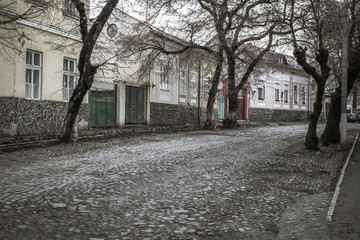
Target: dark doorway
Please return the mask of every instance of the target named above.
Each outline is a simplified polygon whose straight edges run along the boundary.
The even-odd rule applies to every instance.
[[[126,90],[125,111],[125,123],[128,124],[143,124],[145,121],[145,89],[141,87],[126,86]]]

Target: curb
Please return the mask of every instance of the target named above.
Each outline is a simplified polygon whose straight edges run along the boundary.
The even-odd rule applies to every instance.
[[[125,128],[103,129],[99,129],[92,131],[88,131],[80,132],[77,140],[82,141],[91,140],[95,139],[106,138],[127,137],[135,135],[139,135],[151,133],[155,133],[180,132],[195,131],[201,129],[199,125],[182,125],[180,126],[161,126],[145,127]],[[2,151],[13,150],[24,147],[42,146],[47,145],[61,143],[59,139],[60,135],[54,133],[52,136],[42,135],[41,134],[36,136],[24,136],[24,139],[14,139],[8,138],[0,139],[0,154]]]
[[[340,191],[340,187],[343,181],[343,180],[345,173],[347,167],[354,150],[356,143],[358,139],[358,134],[356,134],[356,136],[349,154],[342,169],[340,176],[337,183],[333,197],[331,202],[329,208],[327,215],[327,218],[326,218],[328,222],[332,222],[332,219],[334,212],[338,196]]]

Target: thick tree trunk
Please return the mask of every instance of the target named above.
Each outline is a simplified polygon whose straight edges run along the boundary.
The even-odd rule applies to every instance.
[[[331,142],[331,144],[335,144],[340,142],[340,131],[341,109],[341,98],[340,89],[338,88],[336,92],[332,98],[331,98],[329,111],[326,126],[324,130],[320,139],[324,146],[328,146]]]
[[[335,144],[340,143],[340,133],[341,111],[341,87],[339,86],[336,90],[336,92],[331,99],[328,117],[325,129],[321,137],[321,140],[324,146],[328,146],[330,144]],[[351,61],[349,66],[348,81],[348,87],[347,96],[351,91],[354,87],[353,91],[357,91],[355,87],[356,85],[355,83],[357,79],[359,71],[359,61]]]
[[[232,52],[228,50],[227,52],[228,72],[228,88],[229,108],[228,116],[227,118],[223,120],[223,127],[226,128],[235,128],[237,124],[237,114],[238,101],[237,96],[239,91],[236,89],[235,82],[235,68],[236,60],[234,52]]]
[[[272,45],[273,37],[272,31],[273,27],[269,28],[269,41],[267,47],[261,51],[261,53],[255,58],[254,58],[248,66],[243,76],[236,86],[236,57],[235,53],[239,45],[234,45],[230,48],[226,48],[227,59],[228,63],[228,85],[229,109],[228,116],[223,122],[223,126],[226,128],[233,128],[237,126],[237,121],[238,99],[238,94],[242,89],[248,80],[251,74],[258,63],[262,58],[270,49]]]
[[[325,87],[324,89],[324,85],[319,85],[317,91],[316,99],[313,106],[314,106],[313,112],[311,113],[310,118],[305,144],[305,149],[318,151],[319,149],[318,144],[319,140],[316,133],[318,120],[320,116],[322,108],[322,101],[324,93]]]
[[[223,50],[221,47],[218,52],[217,60],[217,64],[209,93],[209,95],[207,103],[207,111],[206,120],[203,127],[205,129],[215,129],[216,127],[214,112],[213,113],[214,104],[216,100],[216,96],[219,83],[221,75],[222,67],[224,59],[223,58]]]
[[[235,128],[237,125],[237,117],[238,101],[238,97],[237,99],[238,92],[236,91],[231,92],[233,93],[229,93],[229,109],[228,116],[227,118],[223,120],[223,127],[226,128]]]
[[[203,129],[215,129],[216,127],[215,118],[213,110],[216,97],[216,95],[217,89],[211,87],[209,94],[209,97],[207,103],[207,111],[206,120],[204,124]],[[213,83],[213,85],[218,85],[218,83]]]
[[[95,75],[91,74],[93,75],[88,77],[87,81],[84,80],[80,78],[78,82],[86,82],[89,84],[78,84],[74,90],[73,94],[69,102],[68,107],[67,113],[63,122],[62,130],[62,134],[60,140],[64,142],[75,142],[77,137],[77,133],[75,129],[74,129],[76,122],[77,117],[80,110],[81,105],[83,101],[84,97],[91,86]]]
[[[306,48],[296,47],[294,51],[294,55],[296,58],[298,64],[303,68],[305,72],[311,75],[315,80],[317,84],[317,92],[315,101],[313,105],[314,107],[313,111],[310,116],[310,119],[306,138],[305,143],[305,148],[309,150],[313,150],[317,151],[320,150],[318,146],[319,139],[318,138],[316,132],[318,120],[321,114],[323,97],[324,95],[325,85],[330,73],[330,68],[328,65],[329,50],[320,47],[319,53],[316,56],[316,61],[320,64],[321,75],[317,72],[316,68],[307,63],[306,56]]]

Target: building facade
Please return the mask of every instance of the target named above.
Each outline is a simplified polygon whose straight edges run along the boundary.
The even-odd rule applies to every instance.
[[[2,86],[0,90],[0,106],[2,113],[0,120],[0,133],[5,135],[26,134],[32,134],[48,132],[58,132],[61,127],[62,120],[65,115],[68,101],[76,82],[77,69],[76,65],[79,52],[80,37],[77,31],[78,17],[74,7],[70,1],[61,2],[59,12],[58,8],[50,7],[43,1],[25,0],[2,0],[0,17],[7,20],[14,16],[27,12],[27,15],[13,21],[0,31],[1,36],[8,36],[12,44],[6,48],[4,38],[0,39],[2,46],[0,54],[0,81]],[[87,102],[86,100],[80,114],[80,122],[86,127],[88,116]]]
[[[106,71],[99,71],[89,95],[90,115],[90,126],[94,127],[115,126],[122,126],[138,124],[157,125],[174,125],[197,124],[202,122],[204,109],[206,105],[205,78],[211,73],[207,70],[209,63],[203,61],[198,52],[194,51],[187,51],[177,54],[154,54],[155,50],[151,50],[156,44],[160,44],[165,49],[172,51],[181,49],[189,43],[176,37],[159,31],[119,10],[115,10],[114,16],[110,18],[99,42],[106,50],[106,58],[110,58],[116,51],[121,52],[123,48],[133,52],[129,54],[126,52],[109,62],[109,66]],[[147,51],[136,52],[136,49],[142,46],[143,42],[129,46],[127,37],[135,32],[141,35],[133,39],[148,38],[150,43]],[[104,99],[93,99],[94,95],[110,91],[114,97],[109,97],[104,107]],[[105,110],[110,121],[100,120]],[[123,59],[122,55],[129,56]],[[116,43],[117,48],[113,48]]]
[[[122,18],[115,14],[110,18],[101,35],[93,55],[93,62],[101,64],[92,87],[85,98],[79,115],[78,128],[83,129],[98,127],[124,126],[137,124],[166,125],[198,124],[201,122],[203,109],[206,104],[203,81],[206,64],[189,51],[182,54],[172,55],[160,54],[155,57],[150,58],[151,52],[144,51],[126,59],[115,55],[120,51],[117,42],[118,38],[132,32],[139,22],[135,19],[125,14]],[[78,31],[78,18],[76,10],[69,0],[61,3],[62,12],[32,0],[20,0],[13,3],[2,5],[1,12],[7,11],[21,13],[28,9],[45,10],[40,14],[14,21],[14,28],[19,32],[23,31],[27,38],[15,46],[19,51],[9,51],[7,59],[1,54],[0,65],[2,89],[0,87],[0,108],[3,113],[0,118],[0,135],[15,135],[49,133],[59,133],[67,109],[67,105],[78,78],[77,65],[79,52],[81,48],[81,38]],[[179,49],[187,43],[180,39],[171,35],[163,34],[160,38],[158,34],[155,39],[159,39],[170,49]],[[2,14],[2,19],[9,16]],[[151,59],[149,63],[142,60]]]
[[[269,51],[264,57],[261,64],[258,65],[256,72],[251,77],[249,81],[238,94],[238,108],[237,119],[242,120],[273,122],[284,121],[306,121],[311,113],[316,92],[316,84],[309,75],[305,73],[297,63],[294,57]],[[219,116],[226,118],[228,109],[228,101],[226,97],[226,82],[224,82],[220,88],[221,93],[219,97],[220,106],[219,107]],[[325,102],[324,107],[324,112],[327,105]]]

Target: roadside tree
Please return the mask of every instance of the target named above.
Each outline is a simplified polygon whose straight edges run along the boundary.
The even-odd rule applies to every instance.
[[[323,2],[325,1],[311,0],[306,0],[300,1],[290,0],[290,8],[288,21],[290,26],[294,51],[293,53],[298,63],[303,69],[307,73],[314,79],[317,85],[316,96],[313,106],[313,110],[310,115],[309,123],[305,143],[305,148],[311,150],[319,150],[318,144],[319,140],[316,133],[318,121],[321,113],[325,87],[327,81],[330,75],[329,56],[329,51],[328,47],[325,43],[324,27],[324,23],[327,19],[323,16],[326,16],[325,12],[329,10]]]
[[[74,128],[79,111],[84,97],[92,85],[96,73],[101,64],[92,64],[92,55],[97,41],[109,17],[115,8],[119,0],[108,0],[95,20],[90,24],[89,18],[87,14],[85,3],[80,0],[72,0],[79,14],[79,26],[81,35],[82,45],[79,57],[78,67],[79,73],[77,84],[69,101],[66,115],[63,122],[63,126],[61,140],[65,142],[72,142],[76,140]]]
[[[338,50],[341,49],[342,39],[340,38],[341,26],[341,7],[342,3],[335,2],[333,5],[333,11],[329,12],[328,21],[325,22],[326,33],[327,39],[327,43],[331,49],[333,61],[331,65],[336,81],[336,87],[332,93],[326,126],[321,136],[321,140],[324,145],[335,144],[340,142],[340,130],[341,108],[341,52]],[[347,95],[349,94],[354,86],[354,97],[356,98],[357,91],[355,85],[359,78],[360,64],[360,52],[359,31],[360,27],[358,19],[360,12],[360,1],[356,0],[351,0],[349,6],[349,28],[350,30],[348,34],[348,77],[347,81],[348,89]],[[335,18],[335,23],[332,16],[339,16],[339,18]]]
[[[248,0],[236,1],[199,0],[179,1],[174,0],[170,1],[150,1],[148,0],[143,3],[147,6],[146,10],[147,22],[157,23],[160,15],[162,20],[167,15],[173,16],[177,20],[161,22],[160,27],[163,31],[175,32],[187,41],[190,49],[200,49],[210,54],[213,58],[215,69],[208,96],[207,105],[207,114],[204,128],[212,128],[215,126],[213,109],[223,66],[226,63],[226,79],[228,90],[229,103],[230,107],[228,117],[224,122],[224,127],[234,127],[236,124],[236,116],[238,100],[237,96],[239,92],[248,80],[254,69],[265,53],[270,50],[273,42],[273,33],[279,8],[274,5],[280,1],[275,0],[269,1],[265,0],[259,1]],[[266,46],[261,51],[246,53],[245,46],[258,45],[261,43]],[[172,52],[162,49],[163,53],[170,54]],[[237,60],[243,64],[236,64]],[[241,65],[241,69],[236,68]]]

